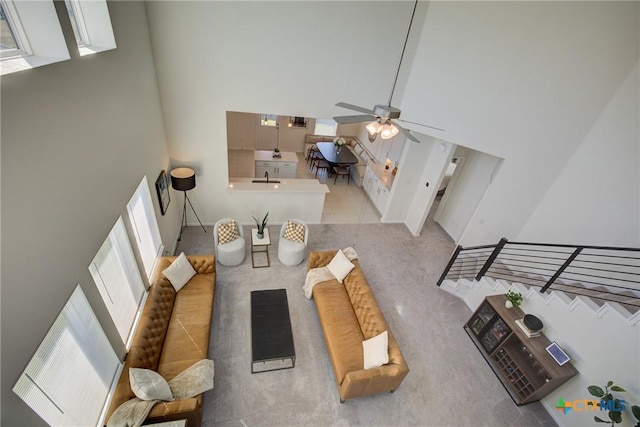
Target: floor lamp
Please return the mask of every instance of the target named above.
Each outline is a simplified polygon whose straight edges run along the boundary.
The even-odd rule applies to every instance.
[[[170,171],[172,187],[176,190],[184,192],[184,200],[182,217],[180,234],[177,240],[180,241],[184,228],[187,226],[186,209],[187,200],[191,208],[198,221],[206,234],[206,229],[205,229],[188,197],[187,192],[196,187],[195,172],[192,168],[183,167],[174,169]]]

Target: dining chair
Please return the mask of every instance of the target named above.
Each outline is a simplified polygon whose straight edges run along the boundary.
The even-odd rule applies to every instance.
[[[350,166],[349,164],[343,165],[345,164],[339,164],[333,167],[333,171],[335,174],[334,184],[336,183],[338,176],[342,176],[344,177],[346,175],[348,179],[348,186],[350,183]]]

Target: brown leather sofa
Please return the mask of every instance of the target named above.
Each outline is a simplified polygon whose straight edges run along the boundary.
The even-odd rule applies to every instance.
[[[324,334],[325,340],[339,390],[341,402],[353,398],[386,392],[395,392],[409,371],[409,369],[362,272],[357,259],[351,262],[356,266],[345,278],[342,285],[335,279],[316,284],[313,289],[313,295]],[[388,334],[388,347],[389,363],[377,368],[363,369],[364,361],[362,341],[380,334],[386,330]],[[337,251],[310,252],[308,263],[308,269],[326,266],[332,259]]]
[[[122,404],[135,396],[129,385],[129,367],[155,370],[168,381],[199,360],[208,358],[209,339],[214,298],[215,278],[215,256],[196,255],[187,257],[197,274],[177,293],[162,273],[177,257],[162,257],[156,269],[144,308],[112,400],[105,420]],[[167,402],[162,402],[155,405],[147,417],[144,424],[187,419],[187,426],[200,426],[202,417],[202,394],[192,398]]]

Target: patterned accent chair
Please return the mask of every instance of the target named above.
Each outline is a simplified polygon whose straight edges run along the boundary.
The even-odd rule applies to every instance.
[[[285,265],[292,266],[300,264],[304,260],[308,239],[308,228],[305,222],[297,219],[291,219],[283,223],[280,232],[280,237],[278,243],[278,256],[280,261]]]
[[[215,254],[216,258],[221,265],[228,266],[236,266],[242,264],[245,258],[245,242],[243,228],[238,222],[231,218],[222,218],[215,223],[213,236],[214,240]],[[228,224],[233,221],[236,225],[237,235],[238,236],[227,242],[230,237]]]

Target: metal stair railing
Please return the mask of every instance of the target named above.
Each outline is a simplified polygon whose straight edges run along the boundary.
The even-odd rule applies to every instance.
[[[437,284],[439,287],[445,279],[457,280],[462,278],[479,280],[483,277],[521,283],[528,286],[539,288],[539,292],[544,293],[553,288],[575,296],[582,295],[606,302],[616,302],[633,311],[640,311],[640,248],[635,248],[519,242],[511,242],[504,238],[496,244],[470,247],[457,246]]]

